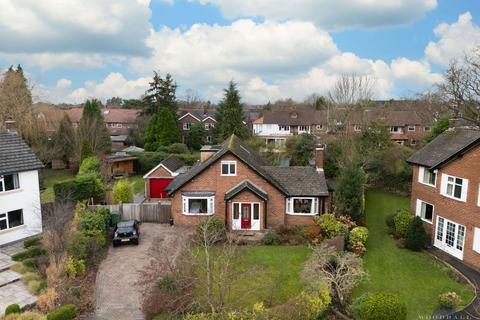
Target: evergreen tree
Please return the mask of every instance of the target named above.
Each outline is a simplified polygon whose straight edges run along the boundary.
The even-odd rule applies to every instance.
[[[430,142],[436,138],[439,135],[445,131],[449,128],[450,120],[449,122],[450,118],[449,116],[444,116],[436,121],[433,127],[432,126],[432,131],[425,139],[426,142]]]
[[[293,136],[288,138],[286,143],[287,153],[290,157],[290,166],[309,166],[310,160],[314,157],[315,143],[315,139],[313,135],[307,134],[303,134],[299,136]]]
[[[155,70],[154,75],[152,82],[149,83],[150,87],[146,91],[144,100],[145,106],[145,114],[150,115],[158,114],[163,106],[164,107],[171,111],[174,116],[177,112],[177,106],[176,93],[177,85],[170,74],[167,73],[164,80]]]
[[[223,100],[221,101],[217,110],[216,117],[218,125],[215,129],[215,137],[217,141],[222,141],[226,139],[231,135],[234,134],[242,139],[248,138],[249,134],[248,128],[243,123],[244,114],[243,113],[243,107],[240,95],[235,83],[232,80],[229,84],[228,89],[224,89],[225,94]]]
[[[84,160],[90,157],[94,156],[93,150],[89,141],[85,139],[83,141],[82,139],[80,150],[80,159],[79,164],[83,163],[83,159]]]
[[[421,251],[425,246],[427,242],[428,237],[424,228],[423,223],[420,217],[416,216],[410,223],[408,227],[407,231],[405,235],[405,247],[413,251]]]
[[[69,160],[75,156],[75,153],[77,144],[75,132],[71,121],[67,114],[65,115],[60,122],[59,127],[55,135],[54,140],[54,149],[55,157],[63,160],[68,168]]]
[[[82,116],[79,127],[79,137],[80,141],[87,140],[92,148],[94,154],[105,154],[111,151],[111,143],[110,134],[104,122],[100,107],[100,102],[94,99],[92,100],[87,100],[84,105]]]
[[[348,215],[359,224],[364,223],[364,186],[366,182],[366,175],[362,167],[353,162],[342,169],[340,175],[339,182],[336,188],[336,204],[338,213],[344,215]]]
[[[206,131],[203,125],[199,124],[194,124],[190,129],[188,133],[186,143],[189,148],[193,150],[200,150],[204,142],[206,134]]]
[[[146,151],[155,151],[161,146],[167,146],[172,144],[180,142],[180,132],[177,126],[175,118],[171,112],[171,111],[166,108],[160,108],[159,113],[152,116],[149,122],[144,136],[145,144],[144,146]]]

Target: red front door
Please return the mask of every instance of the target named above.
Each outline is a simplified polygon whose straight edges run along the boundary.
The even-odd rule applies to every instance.
[[[173,179],[169,178],[153,178],[148,180],[150,180],[150,198],[167,198],[168,194],[164,191],[165,189],[170,183]]]
[[[251,229],[251,204],[242,204],[241,207],[241,228],[244,229]]]

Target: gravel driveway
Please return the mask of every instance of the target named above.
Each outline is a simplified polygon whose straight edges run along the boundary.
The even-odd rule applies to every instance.
[[[141,241],[139,245],[125,245],[114,248],[110,246],[106,259],[101,263],[96,280],[96,307],[94,319],[135,320],[141,320],[145,319],[141,309],[142,299],[142,279],[147,278],[148,268],[153,260],[154,252],[160,248],[165,254],[165,259],[173,260],[180,253],[191,232],[187,229],[163,224],[141,223],[140,228]]]

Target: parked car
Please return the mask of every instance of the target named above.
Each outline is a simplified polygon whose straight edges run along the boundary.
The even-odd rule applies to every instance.
[[[114,230],[113,245],[114,247],[120,244],[125,243],[133,243],[138,246],[140,240],[139,225],[138,221],[134,220],[128,220],[126,221],[119,221],[116,225]]]

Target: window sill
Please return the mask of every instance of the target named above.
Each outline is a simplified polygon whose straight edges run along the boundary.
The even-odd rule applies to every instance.
[[[431,187],[435,188],[437,186],[434,184],[430,184],[422,182],[419,181],[420,184]]]
[[[0,196],[5,195],[13,194],[16,193],[24,191],[24,190],[20,188],[21,189],[17,189],[6,191],[4,191],[0,192]]]
[[[420,217],[421,216],[419,216],[423,222],[430,224],[433,224],[433,217],[431,221],[425,219]]]
[[[439,193],[443,196],[450,199],[455,200],[459,202],[466,203],[466,199],[464,200],[454,197],[441,193]]]
[[[221,176],[231,177],[235,177],[237,175],[235,174],[221,174]]]
[[[6,234],[12,232],[24,229],[26,228],[26,226],[24,223],[23,225],[7,229],[1,230],[0,231],[0,235]]]
[[[212,216],[215,214],[213,213],[204,214],[198,213],[199,214],[195,213],[187,213],[183,212],[182,214],[188,216]]]
[[[289,212],[285,213],[288,215],[299,216],[316,216],[319,214],[317,213],[287,213]]]

